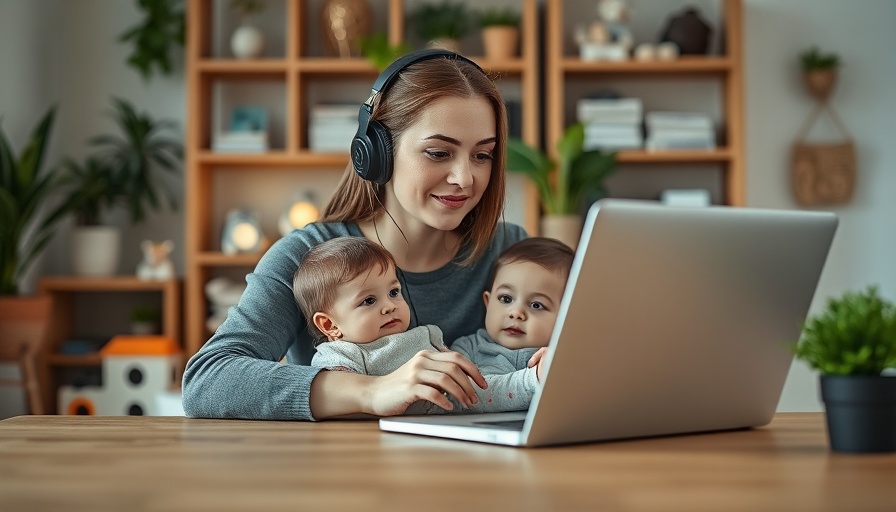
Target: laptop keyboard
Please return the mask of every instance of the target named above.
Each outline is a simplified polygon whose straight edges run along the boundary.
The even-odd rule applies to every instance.
[[[473,423],[478,426],[501,429],[521,431],[525,422],[524,418],[519,420],[508,420],[486,421],[479,421]]]

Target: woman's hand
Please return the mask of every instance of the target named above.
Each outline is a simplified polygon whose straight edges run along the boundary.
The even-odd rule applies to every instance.
[[[448,394],[467,407],[474,405],[478,400],[473,383],[484,389],[488,386],[484,378],[476,366],[461,354],[452,351],[442,352],[425,350],[419,352],[406,363],[390,374],[376,378],[368,390],[368,402],[371,413],[380,416],[389,416],[403,413],[413,403],[419,400],[427,400],[447,410],[453,410],[453,405],[443,394]]]
[[[547,351],[547,347],[541,347],[533,354],[528,363],[528,367],[536,366],[536,374],[539,381],[541,380],[541,370],[543,365],[544,355]]]

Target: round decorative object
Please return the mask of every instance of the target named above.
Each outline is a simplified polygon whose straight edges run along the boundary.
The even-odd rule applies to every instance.
[[[259,29],[251,25],[244,24],[237,28],[232,35],[231,40],[231,49],[235,57],[242,59],[248,59],[257,58],[261,56],[264,50],[264,35]]]
[[[326,0],[323,4],[321,10],[321,28],[325,38],[327,54],[343,58],[361,57],[360,44],[360,39],[369,34],[373,14],[370,4],[365,0]]]
[[[713,30],[702,18],[698,11],[693,8],[688,8],[680,15],[670,18],[661,35],[660,42],[673,42],[678,46],[680,55],[704,55],[708,52],[710,37]]]

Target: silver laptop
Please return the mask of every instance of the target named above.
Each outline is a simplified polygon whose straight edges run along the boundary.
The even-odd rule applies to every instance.
[[[788,344],[798,339],[837,227],[837,217],[830,213],[721,207],[672,207],[653,202],[611,199],[597,202],[588,213],[550,343],[541,380],[528,412],[437,416],[405,416],[379,419],[381,430],[517,446],[539,446],[756,427],[767,424],[774,415],[792,359]]]

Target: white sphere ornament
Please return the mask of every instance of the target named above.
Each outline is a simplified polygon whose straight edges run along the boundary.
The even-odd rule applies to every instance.
[[[261,31],[256,27],[249,25],[242,25],[233,32],[231,39],[231,49],[235,57],[242,59],[250,59],[260,57],[264,49],[264,37]]]

